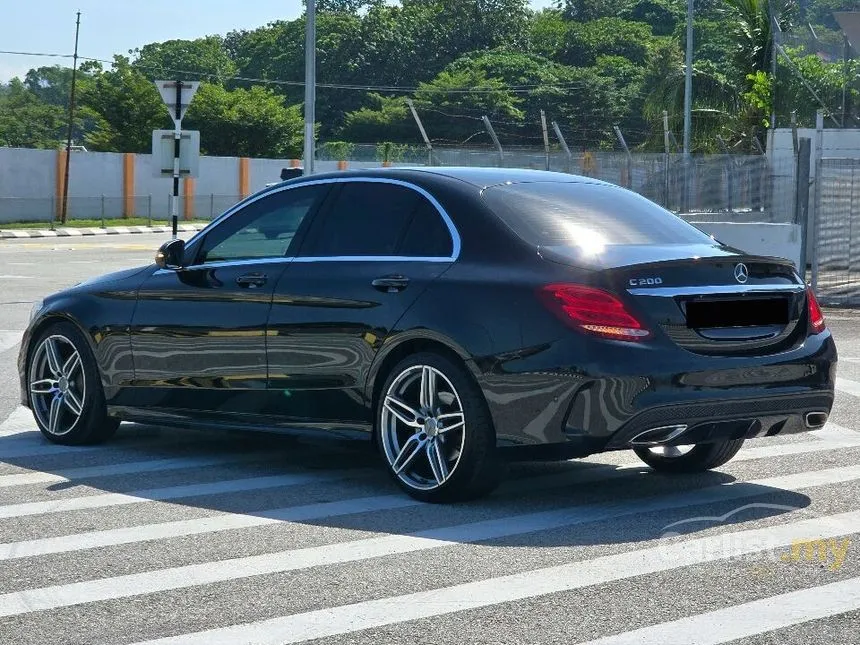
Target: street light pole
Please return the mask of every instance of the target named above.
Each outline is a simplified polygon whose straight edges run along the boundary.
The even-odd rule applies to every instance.
[[[304,143],[304,175],[309,175],[313,173],[315,156],[315,134],[314,130],[315,118],[316,62],[316,31],[315,27],[316,11],[316,0],[306,0],[305,84],[305,120]]]
[[[687,0],[686,44],[685,77],[684,114],[683,151],[686,156],[690,151],[691,123],[692,93],[693,38],[694,0]]]

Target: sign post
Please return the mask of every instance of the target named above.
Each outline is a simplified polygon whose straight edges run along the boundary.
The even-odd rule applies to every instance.
[[[182,120],[194,95],[199,87],[199,82],[177,81],[155,81],[163,100],[170,111],[174,126],[173,196],[171,205],[172,225],[172,234],[174,239],[177,237],[181,145],[182,134],[181,125]]]

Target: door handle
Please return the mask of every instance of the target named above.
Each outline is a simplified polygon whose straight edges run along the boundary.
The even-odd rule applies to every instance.
[[[239,286],[249,288],[255,288],[260,287],[266,284],[268,278],[265,274],[257,273],[252,273],[240,276],[236,278],[236,282]]]
[[[387,276],[374,279],[371,284],[375,288],[380,291],[391,293],[401,291],[408,287],[409,283],[409,278],[399,275],[395,275],[391,276]]]

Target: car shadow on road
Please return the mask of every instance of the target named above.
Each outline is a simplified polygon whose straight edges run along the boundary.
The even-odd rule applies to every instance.
[[[307,525],[401,535],[496,520],[509,522],[511,529],[483,543],[516,546],[564,546],[629,543],[701,532],[720,526],[749,524],[810,507],[810,498],[800,493],[736,480],[725,472],[713,471],[691,475],[664,475],[645,467],[577,461],[511,464],[500,488],[487,498],[459,504],[437,505],[414,503],[389,479],[373,446],[367,441],[351,441],[336,436],[192,431],[124,424],[114,440],[103,446],[76,448],[50,445],[36,431],[0,437],[0,463],[48,474],[57,480],[29,485],[35,502],[70,498],[75,488],[87,487],[87,494],[119,493],[183,507],[296,522]],[[162,459],[189,459],[188,467],[94,477],[81,469]],[[306,474],[310,478],[300,484],[210,492],[205,487],[229,481]],[[194,459],[222,459],[226,463],[195,468]],[[194,484],[203,486],[183,495],[181,489],[166,497],[164,491]],[[5,491],[0,472],[0,501],[13,499]],[[542,524],[538,513],[555,514]],[[469,541],[469,527],[463,527],[463,541]]]

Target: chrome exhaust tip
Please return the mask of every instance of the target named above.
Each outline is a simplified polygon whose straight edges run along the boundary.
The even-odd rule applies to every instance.
[[[687,431],[688,426],[684,424],[677,424],[649,429],[638,434],[632,438],[629,442],[631,446],[657,446],[665,444],[673,440]]]
[[[827,413],[821,412],[810,412],[805,415],[805,423],[808,428],[820,428],[824,426],[828,418]]]

